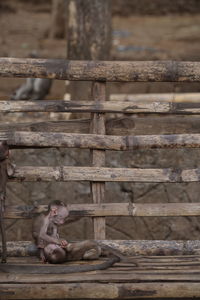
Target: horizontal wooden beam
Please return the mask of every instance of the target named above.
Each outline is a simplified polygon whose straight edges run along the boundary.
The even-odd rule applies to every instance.
[[[108,81],[122,81],[126,82],[130,81],[139,82],[144,82],[148,81],[153,82],[200,82],[200,62],[170,61],[72,61],[57,59],[33,59],[29,58],[25,59],[15,58],[0,58],[0,76],[5,77],[32,77],[56,79],[69,80],[81,80],[85,81],[89,80]]]
[[[200,148],[200,134],[191,134],[169,135],[155,135],[125,136],[118,136],[90,134],[61,133],[45,132],[23,132],[19,131],[13,132],[0,131],[0,139],[2,140],[6,139],[11,149],[12,148],[22,148],[30,147],[34,148],[43,147],[57,147],[80,148],[93,149],[129,151],[138,149],[177,148]]]
[[[54,284],[50,283],[41,283],[37,284],[27,283],[16,284],[18,283],[6,284],[1,284],[0,296],[4,299],[10,300],[13,299],[52,299],[97,299],[101,300],[106,299],[131,299],[162,298],[189,298],[191,299],[200,297],[200,287],[199,282],[168,282],[128,283],[87,283],[79,283],[74,283],[63,284],[61,283]]]
[[[153,217],[157,216],[161,217],[172,216],[200,216],[200,203],[103,203],[101,204],[69,204],[68,207],[71,216],[92,217],[101,217],[124,216],[130,216],[141,217],[147,216]],[[22,205],[16,206],[10,206],[6,207],[4,216],[9,219],[18,218],[31,218],[35,216],[39,213],[44,212],[48,209],[46,205],[38,206],[38,207]]]
[[[161,298],[183,298],[196,298],[200,297],[200,287],[199,282],[151,282],[143,283],[145,282],[135,283],[97,283],[91,282],[93,283],[71,283],[65,284],[59,283],[55,284],[49,283],[42,283],[36,284],[28,283],[16,284],[18,283],[6,284],[2,284],[1,287],[0,296],[4,299],[10,300],[13,299],[62,299],[97,299],[101,300],[106,299],[132,299]]]
[[[157,102],[155,101],[164,102],[170,102],[174,103],[189,102],[199,102],[200,100],[200,93],[196,93],[195,92],[191,93],[158,93],[132,94],[111,94],[110,96],[110,100],[113,101],[131,101],[138,102],[142,101]]]
[[[184,182],[196,182],[200,181],[200,168],[192,169],[184,169],[186,170],[168,168],[162,169],[148,169],[120,168],[86,167],[46,167],[26,166],[24,167],[16,167],[14,171],[13,170],[13,175],[9,177],[9,181],[30,181],[28,182],[42,181],[46,182],[53,181],[88,181],[95,182],[93,181],[118,182],[175,182],[179,183]]]
[[[90,120],[88,119],[74,119],[76,120],[58,121],[50,121],[36,122],[16,123],[11,122],[9,123],[1,123],[0,126],[0,132],[7,132],[5,133],[18,131],[35,132],[58,132],[73,133],[71,132],[78,133],[89,133],[89,128]]]
[[[200,255],[165,256],[161,256],[132,256],[132,259],[136,260],[140,265],[139,267],[134,267],[130,264],[124,262],[116,264],[112,267],[106,270],[98,272],[92,272],[84,273],[52,274],[48,274],[48,276],[44,276],[44,274],[38,274],[34,276],[31,274],[1,273],[1,284],[7,284],[18,283],[23,284],[30,283],[34,284],[49,283],[53,284],[60,283],[67,284],[77,282],[81,283],[85,282],[102,283],[114,283],[125,282],[129,283],[142,282],[175,282],[200,282]],[[9,258],[8,261],[13,263],[24,264],[29,264],[36,263],[35,257],[17,257],[13,258]],[[86,264],[89,262],[82,262],[82,264]]]
[[[108,119],[106,122],[106,133],[109,135],[121,135],[164,134],[196,133],[199,133],[200,123],[200,117],[197,115],[190,116],[182,115],[150,115],[140,116],[135,116],[127,117]],[[2,122],[0,125],[0,131],[2,132],[9,131],[13,132],[17,131],[38,132],[49,132],[82,133],[89,133],[90,120],[86,119],[77,120],[57,121],[32,122],[22,123],[14,123],[12,122],[3,124]]]
[[[199,255],[200,253],[199,248],[200,250],[200,240],[173,240],[169,241],[163,240],[99,240],[98,243],[107,245],[119,250],[126,255],[132,256],[137,255],[166,255],[164,256],[173,255]],[[37,249],[33,242],[29,241],[8,241],[7,246],[8,256],[12,257],[14,256],[18,257],[31,256],[35,256],[37,253]],[[1,254],[1,242],[0,244],[0,256]]]
[[[154,113],[177,114],[200,114],[200,103],[196,101],[192,102],[183,102],[157,101],[133,101],[119,101],[85,102],[58,100],[48,100],[42,101],[36,100],[38,101],[0,101],[0,112],[65,112],[89,112],[112,113],[128,113],[132,114],[137,113]]]

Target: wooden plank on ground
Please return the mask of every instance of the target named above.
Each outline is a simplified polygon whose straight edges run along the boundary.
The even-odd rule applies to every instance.
[[[25,77],[44,78],[68,80],[75,80],[90,81],[94,80],[101,81],[122,81],[126,82],[130,81],[137,82],[144,82],[148,81],[153,82],[200,82],[200,62],[172,61],[81,61],[57,59],[36,59],[28,58],[24,59],[20,58],[0,58],[0,77]]]
[[[103,283],[79,283],[59,284],[31,284],[33,283],[21,284],[16,283],[8,284],[2,284],[0,294],[1,299],[72,299],[137,299],[146,297],[157,298],[172,298],[181,297],[179,298],[188,297],[200,297],[200,287],[199,282],[181,282],[177,283],[173,282],[162,282],[140,283],[109,283],[111,284]]]
[[[149,262],[152,264],[146,265],[141,259],[133,257],[140,263],[139,267],[135,267],[132,265],[127,263],[126,267],[121,264],[115,264],[114,267],[104,270],[89,272],[82,273],[62,274],[51,274],[47,275],[43,274],[10,274],[0,273],[0,278],[1,284],[8,284],[17,283],[24,284],[28,283],[37,284],[49,283],[53,284],[60,283],[71,283],[75,282],[80,283],[86,282],[103,283],[112,283],[116,282],[120,283],[149,282],[163,282],[168,281],[179,282],[183,281],[192,282],[190,281],[200,282],[200,267],[188,263],[187,273],[183,263],[184,257],[176,257],[176,265],[170,265],[170,259],[175,260],[173,257],[167,258],[166,264],[168,264],[168,268],[162,269],[156,268],[155,266],[166,266],[159,260],[165,261],[165,257],[149,257]],[[30,264],[25,257],[21,258],[9,258],[7,262],[14,264],[21,264],[23,266],[26,262]],[[70,265],[79,264],[98,263],[91,261],[92,262],[80,261],[82,262],[70,263]],[[32,262],[35,266],[39,264],[35,257],[35,264]],[[192,256],[189,258],[192,260]],[[193,259],[195,261],[195,256]]]
[[[109,273],[95,272],[90,272],[90,274],[86,273],[82,274],[78,273],[78,274],[55,275],[51,275],[46,276],[38,274],[37,276],[31,275],[30,274],[22,275],[12,274],[12,275],[0,273],[1,284],[6,283],[4,284],[19,283],[21,284],[30,283],[34,284],[49,283],[53,284],[58,283],[66,283],[75,282],[79,283],[88,282],[111,283],[116,282],[152,282],[159,282],[168,281],[179,282],[183,281],[192,282],[200,282],[200,271],[192,273],[185,272],[185,270],[173,270],[173,273],[160,272],[154,273],[149,270],[144,271],[144,270],[139,273],[136,269],[132,269],[131,271],[126,269],[124,273],[113,271]]]

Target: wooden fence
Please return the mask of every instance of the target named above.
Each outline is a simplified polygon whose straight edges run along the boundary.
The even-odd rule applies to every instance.
[[[106,150],[129,151],[140,149],[173,148],[200,148],[199,119],[195,116],[200,113],[200,103],[195,99],[180,101],[162,101],[157,100],[106,101],[106,81],[119,81],[123,82],[134,81],[154,81],[200,82],[200,62],[180,62],[162,61],[158,62],[78,61],[33,59],[0,58],[0,77],[36,77],[69,80],[93,80],[92,89],[93,102],[65,101],[0,101],[0,112],[91,112],[91,120],[78,120],[62,122],[48,122],[21,124],[0,124],[0,140],[7,139],[10,148],[32,148],[53,147],[82,148],[91,149],[92,165],[87,167],[70,167],[64,166],[50,167],[16,166],[13,174],[8,180],[13,181],[90,181],[92,188],[93,204],[82,205],[78,204],[69,205],[70,215],[83,216],[90,216],[94,218],[94,227],[95,239],[105,239],[105,217],[110,216],[195,216],[200,215],[200,203],[162,203],[158,204],[114,203],[104,203],[105,197],[105,182],[109,181],[154,182],[187,182],[200,181],[200,168],[190,169],[174,169],[168,168],[164,169],[116,168],[105,168],[105,161]],[[29,218],[46,209],[45,205],[36,208],[29,206],[13,206],[7,208],[5,212],[5,218]],[[113,113],[138,114],[139,118],[135,119],[105,120],[105,113]],[[151,115],[148,120],[155,122],[159,119],[158,133],[150,135],[150,131],[146,115]],[[168,134],[158,134],[165,124]],[[176,133],[173,125],[177,123],[180,134]],[[147,134],[141,134],[140,125]],[[159,114],[163,114],[162,119]]]

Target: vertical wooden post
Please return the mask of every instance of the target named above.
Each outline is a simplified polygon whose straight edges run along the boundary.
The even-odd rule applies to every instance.
[[[103,113],[93,113],[91,117],[91,133],[98,134],[105,134],[105,114]],[[97,102],[106,100],[106,82],[93,82],[92,85],[92,96],[93,100]],[[105,194],[105,183],[99,182],[92,182],[91,185],[93,201],[95,203],[100,203],[104,202]],[[105,217],[95,217],[93,218],[94,224],[94,239],[105,239]],[[101,167],[105,165],[105,151],[103,150],[91,150],[92,161],[92,165],[97,167]]]
[[[4,220],[5,203],[6,193],[7,172],[7,159],[9,151],[8,146],[6,141],[0,141],[0,229],[2,240],[2,254],[1,263],[6,263],[7,257],[6,237],[5,227]]]

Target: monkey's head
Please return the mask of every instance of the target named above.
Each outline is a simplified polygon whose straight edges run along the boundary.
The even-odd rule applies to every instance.
[[[61,263],[65,262],[66,258],[66,255],[65,250],[58,245],[54,244],[49,244],[44,248],[44,252],[46,260],[50,263],[54,264]]]
[[[48,211],[50,214],[51,219],[53,223],[59,226],[59,225],[63,225],[65,223],[66,219],[69,215],[69,213],[68,209],[65,204],[62,201],[56,200],[50,203],[48,207]]]

